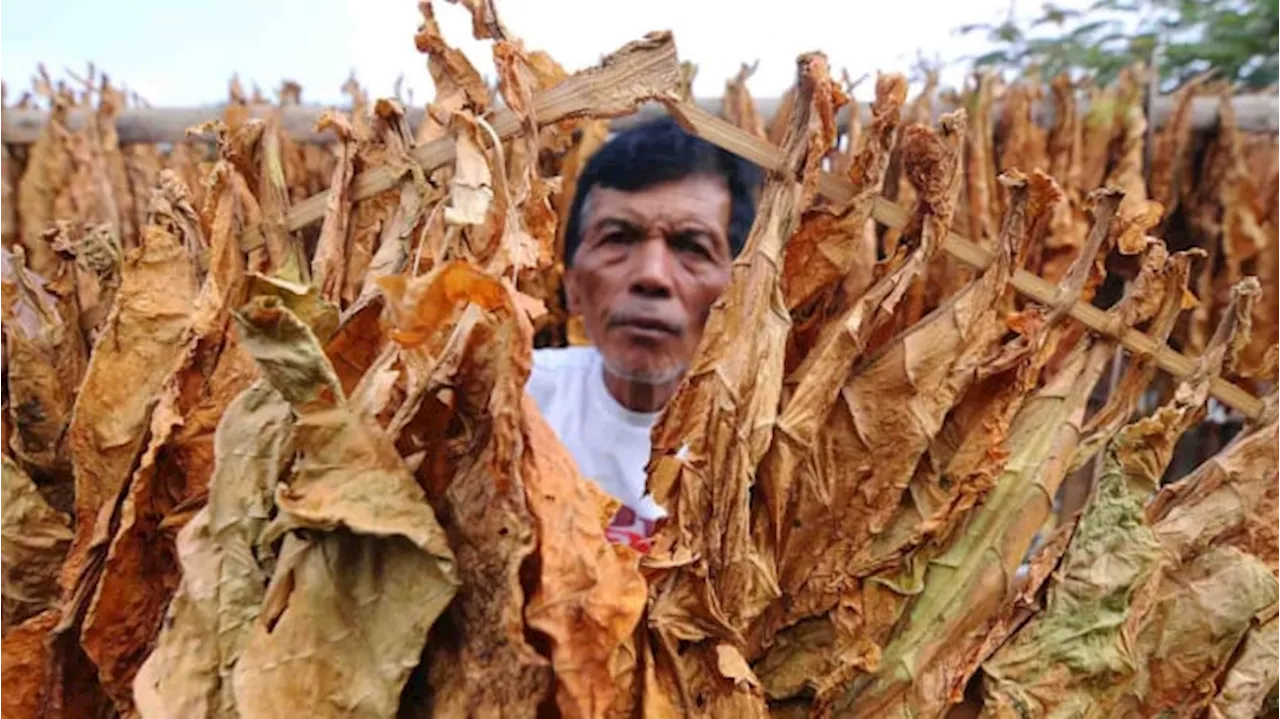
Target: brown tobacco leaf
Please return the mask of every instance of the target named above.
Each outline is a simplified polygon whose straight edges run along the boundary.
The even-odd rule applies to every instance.
[[[1220,249],[1223,271],[1213,278],[1213,294],[1201,299],[1217,308],[1225,301],[1222,285],[1233,285],[1250,272],[1248,268],[1256,267],[1271,295],[1275,297],[1275,269],[1269,261],[1275,259],[1280,232],[1274,219],[1275,211],[1263,204],[1258,179],[1248,170],[1246,142],[1235,125],[1234,107],[1231,98],[1224,96],[1222,100],[1221,137],[1227,153],[1227,170],[1221,186],[1222,230]],[[1257,367],[1266,348],[1275,341],[1275,322],[1270,320],[1264,309],[1258,313],[1267,319],[1260,323],[1260,331],[1249,349],[1245,367]],[[1270,298],[1267,309],[1276,303]]]
[[[995,236],[999,222],[998,195],[994,147],[994,129],[991,125],[997,78],[989,73],[983,73],[978,77],[972,109],[969,113],[968,138],[965,166],[965,184],[968,200],[969,236],[974,242],[983,243]]]
[[[71,177],[72,168],[71,159],[64,146],[65,126],[68,110],[66,103],[59,100],[52,103],[48,120],[28,152],[27,165],[18,182],[17,191],[18,216],[21,232],[19,239],[28,254],[31,269],[44,277],[52,279],[59,264],[52,248],[39,240],[46,227],[60,215],[66,217],[65,213],[56,212],[55,207],[58,197],[64,194]]]
[[[3,611],[0,632],[7,635],[17,624],[56,606],[59,590],[57,581],[58,571],[71,539],[70,517],[50,507],[30,477],[6,455],[3,459],[3,518],[0,530],[0,558],[3,574]]]
[[[214,439],[215,466],[208,502],[178,534],[176,551],[184,572],[154,647],[137,674],[133,688],[138,711],[145,717],[221,717],[238,716],[230,677],[262,604],[275,552],[259,543],[274,504],[273,491],[292,454],[292,412],[287,402],[265,382],[256,383],[230,403]]]
[[[563,717],[599,717],[614,700],[616,688],[612,668],[639,621],[647,598],[647,586],[638,569],[638,557],[628,549],[611,547],[604,534],[599,508],[609,500],[580,475],[571,458],[538,413],[536,406],[526,394],[522,407],[525,418],[525,493],[538,535],[540,563],[539,586],[531,596],[524,612],[528,625],[551,639],[551,660],[556,679],[556,703]]]
[[[1151,151],[1151,161],[1149,186],[1151,198],[1163,205],[1167,216],[1172,214],[1177,208],[1181,192],[1178,183],[1182,174],[1181,169],[1193,149],[1191,145],[1192,138],[1191,107],[1197,90],[1206,78],[1200,77],[1188,82],[1178,89],[1172,98],[1174,109],[1172,115],[1155,134]]]
[[[252,185],[261,211],[260,230],[263,236],[271,274],[294,282],[306,282],[310,280],[303,244],[289,231],[287,218],[289,207],[288,178],[284,175],[283,136],[282,120],[275,114],[268,114],[265,122],[251,119],[250,123],[264,122],[255,148],[256,174],[245,174],[257,182]]]
[[[438,515],[457,558],[458,594],[432,633],[420,675],[411,681],[406,700],[408,710],[446,715],[468,715],[498,712],[531,717],[549,696],[554,681],[550,664],[530,646],[523,614],[526,600],[520,572],[537,549],[537,536],[526,498],[520,402],[531,359],[532,328],[517,311],[511,287],[463,262],[448,262],[417,278],[393,277],[383,280],[392,322],[390,357],[392,396],[402,397],[384,412],[395,413],[387,432],[397,438],[402,453],[419,455],[416,473]],[[382,384],[383,365],[379,359],[361,384]],[[378,396],[358,386],[355,396]]]
[[[48,705],[47,688],[49,668],[52,657],[48,643],[48,636],[61,619],[58,609],[49,609],[7,632],[0,641],[0,661],[5,669],[0,680],[0,714],[6,717],[42,717]]]
[[[1013,170],[1029,173],[1036,169],[1047,170],[1050,166],[1047,150],[1048,138],[1046,131],[1037,124],[1033,115],[1033,105],[1041,99],[1041,85],[1022,80],[1014,83],[1003,95],[1000,115],[994,135],[1001,139],[997,167],[1002,172]],[[1002,190],[1002,198],[1008,194]],[[1000,206],[1006,206],[1003,198]]]
[[[482,147],[479,136],[481,131],[475,122],[467,123],[455,116],[456,157],[453,174],[449,182],[450,200],[444,211],[445,221],[452,225],[482,226],[486,223],[494,198],[492,177],[488,159]],[[500,170],[499,177],[505,176],[505,172]]]
[[[859,362],[848,376],[816,442],[809,461],[798,474],[792,489],[789,530],[784,529],[779,563],[787,623],[831,612],[840,654],[833,664],[867,665],[864,654],[886,639],[872,631],[893,623],[880,615],[892,605],[883,598],[860,597],[858,575],[865,572],[874,538],[889,530],[920,458],[942,426],[945,416],[976,377],[978,364],[986,359],[1006,330],[994,307],[1030,234],[1026,214],[1028,183],[1021,175],[1007,175],[1002,178],[1011,186],[1011,209],[1001,233],[997,259],[976,281],[910,330]],[[842,481],[831,482],[841,471],[853,472]],[[876,410],[871,411],[872,395],[882,398]],[[819,688],[818,702],[827,701],[825,689]],[[843,650],[859,643],[868,649]]]
[[[356,139],[351,124],[344,116],[332,111],[326,111],[316,122],[316,131],[332,129],[338,138],[337,160],[326,201],[325,214],[312,260],[311,274],[313,283],[320,289],[322,296],[334,303],[339,301],[347,269],[347,246],[352,209],[351,194],[355,168]]]
[[[370,280],[369,274],[382,242],[390,238],[389,232],[407,233],[412,231],[396,223],[399,206],[403,204],[403,189],[391,188],[355,204],[350,220],[346,250],[346,266],[341,290],[342,304],[349,305],[357,300]],[[408,155],[412,147],[412,134],[404,114],[404,108],[394,101],[382,99],[375,103],[370,140],[359,145],[356,164],[361,169],[388,165],[407,174],[401,185],[411,185],[422,195],[428,194],[425,176]]]
[[[905,76],[887,75],[877,79],[876,99],[872,106],[872,122],[848,171],[848,178],[853,184],[853,195],[847,204],[840,208],[820,207],[805,213],[795,236],[788,242],[784,258],[785,296],[788,309],[795,310],[807,304],[816,296],[853,271],[859,272],[865,284],[849,288],[854,299],[869,285],[875,261],[875,246],[865,247],[861,241],[874,198],[880,194],[891,151],[896,143],[902,105],[905,100],[907,85]]]
[[[779,543],[792,532],[793,481],[812,466],[816,445],[851,370],[866,348],[869,336],[879,327],[888,323],[910,282],[920,274],[945,237],[947,216],[952,212],[958,191],[960,154],[964,125],[963,113],[942,118],[940,135],[926,126],[910,126],[904,131],[903,154],[908,177],[917,185],[921,195],[904,239],[886,265],[886,273],[839,318],[826,327],[814,350],[794,374],[800,379],[783,404],[775,425],[772,443],[756,473],[761,496],[755,530],[777,562]],[[775,604],[751,638],[752,646],[765,643],[784,621],[785,607]]]
[[[859,716],[877,716],[896,707],[933,715],[961,698],[965,683],[989,650],[984,639],[994,632],[1008,631],[1000,625],[1008,615],[1002,608],[1026,593],[1016,586],[1015,572],[1035,534],[1051,511],[1051,499],[1069,466],[1070,456],[1079,437],[1088,396],[1112,357],[1113,344],[1085,338],[1045,386],[1025,402],[1010,426],[1006,443],[1010,455],[989,494],[926,567],[920,592],[912,601],[885,650],[879,672],[854,683],[834,705],[836,711],[855,707]],[[1153,311],[1138,293],[1148,286],[1136,282],[1127,298],[1111,311],[1113,321],[1127,324],[1143,320]],[[1100,226],[1094,229],[1105,237],[1117,199],[1113,194],[1100,211]]]
[[[999,346],[982,362],[970,387],[950,413],[917,465],[904,498],[907,506],[895,516],[892,525],[875,538],[867,565],[874,567],[927,540],[945,539],[953,528],[990,488],[1008,455],[1003,443],[1013,417],[1035,385],[1059,332],[1059,322],[1065,313],[1048,308],[1033,308],[1019,315],[1005,318],[1004,324],[1018,333],[1016,338]],[[1037,241],[1036,229],[1063,199],[1061,190],[1049,176],[1038,170],[1027,181],[1028,244]],[[1079,269],[1073,276],[1078,281],[1066,283],[1059,307],[1071,302],[1081,278]],[[1095,242],[1101,243],[1102,235],[1095,235]]]
[[[435,99],[419,127],[415,139],[419,145],[444,136],[448,118],[452,113],[465,108],[480,115],[487,110],[490,102],[490,91],[483,78],[462,52],[448,45],[443,38],[430,0],[417,3],[424,20],[414,38],[416,50],[428,56],[428,66],[436,91]],[[438,110],[438,116],[431,110]]]
[[[1115,712],[1124,715],[1158,716],[1160,708],[1187,705],[1187,688],[1203,684],[1206,677],[1196,675],[1217,665],[1204,660],[1230,650],[1258,610],[1275,600],[1275,579],[1254,559],[1258,571],[1220,555],[1205,566],[1222,569],[1217,586],[1230,588],[1225,595],[1214,596],[1213,579],[1204,577],[1205,568],[1193,568],[1189,577],[1168,584],[1159,578],[1166,555],[1142,509],[1147,496],[1156,489],[1182,433],[1201,419],[1210,381],[1219,373],[1239,316],[1235,312],[1222,325],[1191,378],[1179,385],[1173,399],[1151,415],[1122,428],[1108,447],[1101,475],[1048,592],[1045,610],[984,664],[989,712],[1021,706],[1052,717]],[[1195,617],[1206,614],[1187,606],[1205,602],[1214,607],[1213,629],[1200,636]],[[1185,262],[1171,282],[1180,288],[1186,277]],[[1178,292],[1169,292],[1164,304],[1178,307]],[[1151,675],[1142,670],[1148,652],[1153,658]],[[1266,599],[1268,587],[1257,583],[1259,575],[1269,581],[1271,600]],[[1234,638],[1227,624],[1233,615],[1237,622]],[[1161,697],[1162,683],[1176,695]],[[1223,606],[1225,597],[1241,606]]]
[[[1113,139],[1118,133],[1123,110],[1118,97],[1118,88],[1116,84],[1104,89],[1097,86],[1090,81],[1086,85],[1088,111],[1084,115],[1081,136],[1081,166],[1078,186],[1086,191],[1103,186],[1111,158],[1111,147]]]
[[[66,502],[57,501],[60,510],[71,511],[69,488],[72,482],[70,457],[66,439],[66,429],[70,421],[75,395],[87,361],[78,325],[63,319],[62,311],[76,308],[74,295],[67,301],[52,293],[50,283],[26,267],[26,252],[21,246],[15,246],[13,254],[4,253],[4,279],[7,297],[13,298],[4,315],[5,377],[9,413],[15,431],[6,437],[6,446],[27,470],[40,476],[65,495]]]
[[[0,196],[0,245],[7,251],[11,250],[20,237],[19,216],[17,208],[17,188],[20,177],[19,167],[8,146],[3,146],[0,150]]]
[[[1280,644],[1277,617],[1273,609],[1269,619],[1251,628],[1242,643],[1242,649],[1238,652],[1209,708],[1208,715],[1212,719],[1249,719],[1264,715],[1266,701],[1269,693],[1273,693],[1280,678],[1280,658],[1276,649]]]
[[[107,555],[105,569],[84,621],[82,643],[99,668],[103,685],[123,710],[129,708],[132,680],[159,628],[166,604],[178,585],[178,564],[171,531],[184,525],[191,505],[204,503],[215,463],[214,436],[217,425],[233,399],[249,386],[256,372],[252,359],[242,350],[236,337],[228,333],[231,307],[240,303],[247,289],[242,258],[230,220],[239,201],[225,184],[216,187],[210,271],[195,303],[191,330],[180,358],[163,384],[152,418],[150,439],[121,508],[119,526]],[[152,205],[157,222],[166,217],[163,202]],[[165,170],[161,183],[177,181]],[[201,242],[198,227],[189,230]]]
[[[716,666],[711,653],[720,642],[741,646],[744,626],[778,595],[772,568],[751,538],[752,483],[755,468],[767,448],[782,389],[782,364],[790,322],[779,283],[783,247],[814,194],[820,163],[835,134],[836,93],[823,55],[816,53],[798,58],[797,103],[785,141],[786,169],[769,177],[762,194],[757,219],[733,268],[728,286],[711,311],[697,357],[676,396],[668,403],[654,431],[649,490],[670,515],[657,530],[652,551],[645,561],[653,570],[649,625],[685,702],[696,699],[696,706],[684,705],[686,712],[765,711],[758,689],[717,678],[708,685],[699,667]],[[696,642],[696,649],[683,658],[671,652],[678,641]]]
[[[1069,192],[1080,188],[1082,129],[1078,113],[1075,88],[1071,81],[1070,76],[1064,73],[1054,78],[1051,85],[1054,107],[1054,124],[1047,139],[1047,149],[1049,157],[1049,172],[1059,184]]]
[[[76,535],[61,575],[66,601],[64,622],[80,611],[75,605],[88,598],[84,593],[96,585],[102,551],[111,534],[117,499],[124,489],[140,452],[150,421],[153,400],[180,353],[191,325],[196,293],[194,261],[187,250],[187,238],[175,234],[158,219],[143,229],[140,246],[127,255],[115,306],[96,345],[78,395],[68,433],[76,480]]]
[[[188,189],[191,194],[194,206],[198,208],[203,207],[205,186],[204,181],[206,174],[200,163],[202,143],[198,144],[190,140],[182,140],[174,143],[172,148],[163,162],[163,168],[173,171]]]
[[[818,165],[835,135],[834,87],[823,55],[814,54],[799,58],[797,104],[786,138],[786,171],[771,176],[765,185],[756,222],[732,270],[730,283],[711,311],[700,347],[685,383],[664,410],[655,430],[649,490],[670,515],[659,529],[647,563],[660,570],[655,579],[649,622],[666,647],[677,641],[723,640],[741,645],[741,629],[778,591],[770,570],[750,546],[750,493],[755,467],[764,452],[782,389],[782,355],[790,325],[779,282],[783,248],[812,195],[805,188],[817,180]],[[721,597],[734,601],[723,606],[732,614],[722,614]],[[718,579],[706,584],[705,572]]]
[[[935,116],[934,107],[939,80],[937,71],[926,71],[926,80],[920,94],[909,103],[903,117],[903,123],[932,125]],[[916,198],[915,191],[906,175],[901,170],[901,153],[895,152],[891,157],[885,180],[885,196],[903,206],[914,206]],[[903,228],[884,228],[883,243],[885,254],[890,255],[894,254],[901,238]]]
[[[823,558],[825,542],[854,542],[846,548],[855,553],[862,539],[842,532],[832,533],[823,530],[829,510],[845,506],[835,497],[845,491],[856,493],[868,502],[884,487],[857,489],[858,481],[831,487],[825,479],[841,457],[862,466],[855,458],[869,451],[865,440],[852,439],[857,433],[878,430],[864,425],[857,405],[861,382],[894,384],[889,378],[874,379],[905,358],[901,353],[915,354],[914,340],[904,335],[869,357],[863,354],[868,333],[895,308],[908,277],[922,269],[947,232],[955,205],[959,176],[959,149],[956,145],[963,130],[963,117],[944,117],[940,138],[922,126],[911,126],[904,140],[904,167],[920,193],[920,201],[905,243],[899,252],[916,243],[921,248],[865,295],[851,314],[833,328],[833,337],[797,371],[801,383],[787,401],[780,424],[790,436],[795,421],[818,421],[814,429],[795,436],[798,451],[791,460],[799,465],[794,473],[779,468],[772,473],[766,496],[778,496],[775,511],[780,543],[778,560],[789,621],[823,611],[840,591],[841,576],[831,575],[826,586],[808,584],[823,574],[835,555]],[[954,340],[983,323],[982,292],[1002,293],[1012,257],[1013,236],[982,290],[975,294],[972,308],[967,300],[956,303],[959,314],[953,319],[947,310],[922,327],[934,327],[928,334],[955,320],[960,323]],[[945,378],[949,365],[934,358],[918,367],[934,366]],[[879,532],[881,519],[870,519],[867,526]],[[911,368],[902,378],[909,394]],[[1020,225],[1014,231],[1020,240]],[[888,384],[881,389],[889,395]]]
[[[131,219],[136,233],[146,225],[148,208],[153,189],[158,182],[160,173],[163,168],[164,158],[157,145],[132,144],[122,147],[124,167],[128,186],[129,202],[133,215]],[[193,202],[193,206],[199,206],[198,202]]]
[[[261,296],[236,315],[246,349],[256,358],[263,376],[293,406],[296,459],[287,477],[275,487],[278,514],[265,531],[263,541],[284,537],[274,572],[232,675],[237,707],[246,715],[277,715],[305,705],[310,716],[394,715],[404,685],[425,644],[428,631],[456,590],[452,555],[429,504],[387,437],[359,419],[347,402],[315,335],[275,297]]]
[[[737,127],[757,137],[766,138],[763,118],[758,114],[756,104],[747,87],[747,80],[755,73],[759,62],[749,66],[744,63],[736,77],[726,82],[724,95],[721,102],[720,115]]]

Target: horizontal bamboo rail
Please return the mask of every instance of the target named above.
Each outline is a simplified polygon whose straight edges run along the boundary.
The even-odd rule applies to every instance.
[[[116,117],[117,133],[122,144],[175,142],[184,138],[187,129],[222,116],[222,106],[188,108],[127,108]],[[1280,100],[1277,95],[1240,95],[1233,99],[1237,125],[1243,131],[1276,133],[1280,116]],[[34,142],[48,118],[48,113],[37,110],[5,109],[1,115],[0,139],[6,144],[22,145]],[[280,108],[282,126],[289,136],[302,142],[325,143],[335,141],[331,132],[315,132],[315,121],[326,107],[313,105],[293,105]],[[1191,117],[1193,129],[1212,129],[1217,122],[1220,101],[1218,97],[1205,96],[1193,99]],[[657,116],[666,111],[662,105],[653,102],[634,114],[613,119],[614,129],[622,129],[639,121]],[[1152,102],[1152,126],[1161,127],[1173,111],[1173,100],[1169,97],[1158,97]],[[1053,120],[1053,104],[1042,102],[1035,106],[1035,117],[1040,124],[1048,126]],[[763,117],[772,117],[779,103],[779,98],[764,98],[756,102]],[[77,109],[69,113],[68,124],[72,130],[84,124],[89,110]],[[720,105],[718,97],[697,99],[697,105],[705,111],[716,113]],[[415,129],[423,116],[422,107],[407,110],[408,121]],[[261,105],[249,107],[251,115],[261,116],[277,108]],[[842,127],[847,123],[851,109],[847,107],[839,117]],[[869,105],[861,104],[858,108],[864,119],[869,119]]]

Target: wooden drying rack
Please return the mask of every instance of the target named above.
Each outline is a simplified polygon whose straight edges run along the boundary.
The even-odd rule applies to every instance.
[[[607,60],[604,64],[572,76],[561,83],[534,96],[531,111],[541,126],[588,114],[616,119],[636,114],[636,104],[622,88],[669,85],[673,72],[678,73],[674,46],[669,33],[653,33],[645,39],[649,51],[620,54]],[[766,140],[743,131],[692,101],[667,101],[667,109],[693,132],[718,146],[766,169],[778,170],[785,164],[781,151]],[[1180,379],[1189,376],[1196,367],[1195,361],[1133,328],[1117,329],[1105,312],[1087,303],[1075,301],[1068,314],[1098,334],[1112,337],[1132,353],[1153,357],[1160,368]],[[352,184],[352,201],[368,198],[394,186],[408,169],[383,165],[357,175]],[[1251,419],[1261,418],[1264,403],[1242,388],[1217,377],[1210,386],[1211,395]],[[1060,300],[1058,287],[1020,268],[1009,281],[1015,291],[1049,307]],[[985,268],[992,260],[992,253],[953,231],[940,248],[960,261],[975,268]],[[447,136],[411,150],[412,158],[428,172],[455,160],[455,143]],[[286,218],[290,230],[297,230],[323,220],[328,190],[292,205]],[[903,228],[909,217],[908,210],[880,196],[873,205],[872,217],[888,227]],[[819,183],[820,193],[837,202],[848,201],[854,193],[849,180],[823,171]],[[486,119],[497,135],[506,140],[523,129],[517,116],[507,108],[497,108]]]

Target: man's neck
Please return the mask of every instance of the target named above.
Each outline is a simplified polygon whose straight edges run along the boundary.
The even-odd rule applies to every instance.
[[[606,387],[613,398],[629,411],[646,413],[660,411],[674,394],[679,386],[679,379],[663,384],[650,384],[624,379],[604,369],[604,379]]]

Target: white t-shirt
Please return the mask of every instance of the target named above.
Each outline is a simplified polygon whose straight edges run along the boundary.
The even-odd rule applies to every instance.
[[[628,410],[611,395],[604,382],[603,358],[596,348],[587,346],[535,350],[532,370],[526,388],[549,424],[576,461],[582,474],[624,505],[619,511],[609,532],[612,539],[636,545],[651,533],[654,521],[666,515],[646,492],[646,468],[650,457],[651,441],[650,433],[659,413],[645,413]]]

